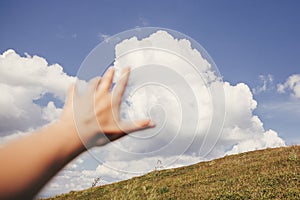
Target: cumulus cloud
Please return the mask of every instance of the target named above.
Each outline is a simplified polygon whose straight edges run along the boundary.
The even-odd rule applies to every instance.
[[[135,133],[103,147],[89,150],[100,162],[95,161],[92,157],[85,154],[72,162],[63,170],[45,187],[40,196],[48,196],[70,191],[89,188],[96,177],[101,177],[100,185],[129,178],[157,169],[177,167],[215,158],[225,155],[270,147],[285,146],[284,142],[274,130],[264,130],[262,121],[252,112],[256,109],[257,104],[249,87],[243,83],[232,85],[227,82],[222,82],[213,70],[211,63],[197,50],[193,48],[189,40],[176,38],[164,31],[159,31],[141,40],[134,37],[123,41],[116,46],[115,50],[116,58],[114,62],[116,70],[116,81],[122,68],[129,65],[133,68],[122,108],[122,116],[127,120],[151,117],[157,124],[156,128]],[[56,119],[62,109],[55,106],[55,101],[48,101],[45,107],[34,102],[40,99],[49,92],[58,100],[63,101],[65,92],[69,84],[76,79],[64,73],[62,67],[58,65],[49,65],[45,59],[37,56],[30,56],[22,57],[11,49],[0,56],[0,89],[2,93],[0,97],[0,104],[1,112],[0,117],[1,135],[24,133],[44,124]],[[219,101],[224,103],[226,110],[226,117],[224,122],[222,110],[215,106]],[[215,132],[214,125],[223,127],[221,136]],[[191,68],[191,62],[195,67]]]
[[[284,141],[280,138],[276,132],[272,130],[267,130],[269,131],[266,131],[261,134],[253,134],[252,136],[246,135],[245,136],[246,139],[240,141],[235,145],[232,148],[232,149],[226,152],[227,155],[240,153],[241,152],[253,151],[254,150],[263,149],[267,147],[279,147],[284,146]]]
[[[94,179],[95,178],[99,177],[99,173],[95,170],[91,170],[86,166],[85,166],[88,161],[92,159],[87,153],[84,153],[84,154],[77,158],[71,162],[52,179],[43,189],[38,196],[39,198],[53,196],[59,194],[66,193],[72,190],[74,191],[77,190],[82,190],[91,187],[91,185]],[[102,180],[101,179],[101,183],[107,183]]]
[[[129,102],[123,106],[127,108],[127,118],[141,117],[141,113],[146,113],[142,117],[146,117],[150,110],[157,105],[162,106],[164,116],[157,118],[158,124],[165,119],[168,123],[156,138],[151,138],[152,143],[147,140],[152,148],[158,148],[162,141],[166,141],[165,145],[169,145],[170,152],[165,152],[164,155],[171,155],[171,152],[176,152],[168,142],[173,139],[179,124],[182,132],[177,132],[176,139],[181,142],[174,142],[174,148],[182,150],[188,144],[188,140],[193,140],[193,144],[183,153],[190,155],[204,155],[204,152],[197,152],[203,145],[202,141],[206,139],[206,143],[218,136],[210,131],[210,119],[219,112],[213,112],[214,107],[212,98],[217,98],[210,94],[212,85],[217,84],[223,84],[218,88],[216,93],[220,93],[224,90],[226,106],[226,119],[224,124],[223,133],[220,138],[221,146],[215,145],[214,150],[222,150],[225,154],[227,149],[231,149],[238,144],[240,147],[237,153],[257,148],[261,148],[284,145],[284,141],[271,131],[264,130],[263,124],[258,116],[254,115],[253,112],[257,105],[249,88],[246,84],[242,83],[236,85],[232,85],[228,82],[222,83],[215,74],[211,65],[198,50],[192,48],[190,41],[186,39],[176,39],[171,35],[164,31],[159,31],[146,38],[139,40],[135,37],[123,41],[116,46],[116,60],[114,63],[118,73],[122,67],[130,65],[132,68],[132,75],[129,84],[128,94],[131,91],[130,87],[134,88],[128,99]],[[135,148],[144,148],[148,145],[140,141],[128,137],[124,143],[132,141],[136,144]],[[260,78],[264,81],[264,85],[261,90],[266,90],[266,84],[273,81],[272,75]],[[193,118],[198,119],[197,124],[197,130],[190,129],[193,124]],[[187,121],[183,122],[181,117],[186,113],[190,113],[186,116]],[[265,137],[274,142],[263,142]],[[149,85],[140,87],[141,83],[150,83]],[[252,144],[244,141],[253,140]],[[222,119],[214,118],[218,120],[222,123]],[[189,63],[195,64],[192,68]],[[221,156],[216,155],[212,152],[212,156]],[[137,144],[142,143],[141,147]],[[171,91],[176,94],[170,94]],[[197,70],[193,67],[196,66]],[[135,88],[136,85],[140,86]]]
[[[270,147],[285,146],[284,142],[274,130],[264,130],[262,121],[252,112],[256,109],[257,104],[249,87],[243,83],[232,85],[228,82],[222,83],[211,70],[211,65],[199,52],[192,48],[188,40],[179,40],[164,32],[159,32],[143,40],[131,38],[120,43],[116,46],[116,59],[114,63],[116,70],[116,81],[123,66],[131,65],[132,72],[126,95],[126,100],[122,105],[122,116],[128,119],[138,119],[150,116],[158,125],[155,129],[132,134],[104,147],[89,150],[98,160],[100,164],[96,164],[92,167],[85,169],[84,165],[90,158],[83,158],[84,162],[80,164],[75,161],[75,165],[71,163],[67,168],[58,175],[46,189],[49,194],[67,192],[71,190],[81,189],[90,187],[95,177],[101,177],[100,184],[104,184],[127,179],[155,169],[162,169],[182,166],[231,154]],[[213,114],[219,114],[213,112],[211,95],[207,88],[207,83],[214,84],[220,84],[225,95],[226,117],[221,135],[215,144],[217,135],[209,130]],[[199,68],[196,72],[185,62],[178,58],[177,53],[193,60]],[[131,50],[146,47],[152,45],[161,49],[172,49],[172,53],[164,51],[155,52],[150,50],[136,51]],[[208,147],[213,146],[212,152]],[[221,118],[214,118],[221,122]],[[188,113],[185,117],[181,115]],[[171,69],[165,66],[172,66]],[[199,80],[199,73],[202,75]],[[203,145],[204,140],[207,144]]]
[[[57,118],[61,109],[56,107],[53,101],[49,102],[46,108],[34,102],[43,98],[44,95],[49,94],[53,95],[57,101],[64,101],[66,89],[75,78],[69,76],[63,72],[63,68],[57,64],[49,65],[44,58],[37,56],[31,56],[27,54],[23,57],[19,55],[13,50],[8,50],[1,55],[0,56],[0,89],[1,93],[0,100],[0,107],[1,111],[0,116],[0,135],[3,136],[18,132],[25,132],[41,126]]]
[[[122,108],[122,116],[128,120],[150,117],[157,123],[156,128],[132,134],[120,140],[100,148],[91,148],[90,153],[96,157],[100,164],[92,169],[79,172],[78,168],[69,168],[56,178],[60,186],[60,192],[66,192],[72,188],[70,182],[74,184],[73,190],[90,186],[95,177],[101,177],[102,184],[127,179],[155,169],[171,168],[220,157],[224,155],[271,147],[285,146],[284,142],[274,130],[264,130],[262,121],[252,112],[256,109],[257,104],[249,87],[243,83],[235,85],[220,80],[212,70],[211,64],[196,50],[191,47],[191,43],[186,39],[179,40],[164,31],[160,31],[148,37],[140,40],[134,37],[123,41],[116,46],[116,59],[114,63],[116,70],[116,81],[122,68],[129,65],[133,68]],[[223,124],[222,113],[215,112],[210,89],[216,85],[222,86],[216,88],[216,94],[223,92],[225,100],[220,95],[218,100],[223,101],[226,108],[226,117]],[[211,127],[213,115],[221,115],[213,119],[220,122],[214,124],[218,126],[223,125],[222,133],[219,138]],[[191,68],[189,63],[177,56],[182,55],[193,63],[196,63],[197,69]],[[50,186],[57,191],[57,185]],[[156,47],[155,49],[148,48],[149,46]]]
[[[295,74],[288,77],[288,78],[285,83],[277,85],[277,91],[280,93],[284,93],[288,91],[290,91],[292,96],[296,98],[300,98],[300,74]]]

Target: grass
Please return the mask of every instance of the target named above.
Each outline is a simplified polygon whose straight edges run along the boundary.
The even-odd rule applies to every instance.
[[[207,162],[203,162],[193,165],[174,169],[154,171],[143,176],[120,182],[96,187],[81,191],[73,192],[50,198],[54,200],[67,199],[77,199],[81,200],[94,199],[133,199],[170,199],[229,199],[233,200],[242,199],[300,199],[300,146],[292,146],[282,148],[268,149],[244,153],[225,157]]]

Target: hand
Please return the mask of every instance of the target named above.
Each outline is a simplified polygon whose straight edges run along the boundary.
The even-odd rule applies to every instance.
[[[128,67],[123,70],[119,79],[112,91],[110,91],[112,85],[114,74],[114,68],[110,67],[106,72],[102,78],[95,78],[90,81],[84,93],[83,94],[79,94],[75,85],[72,86],[68,93],[67,101],[60,121],[73,125],[76,129],[81,139],[87,148],[98,145],[103,145],[109,142],[118,139],[128,133],[155,126],[149,119],[134,121],[125,121],[121,119],[120,112],[120,107],[122,99],[128,80],[130,72],[130,68]]]
[[[114,69],[110,67],[102,78],[96,78],[91,80],[83,94],[79,94],[74,83],[69,90],[66,103],[62,114],[59,120],[23,138],[9,144],[1,148],[0,155],[0,199],[33,199],[38,192],[56,173],[77,156],[88,148],[98,145],[104,145],[110,141],[118,139],[128,133],[153,126],[152,122],[148,119],[131,122],[127,122],[121,119],[120,112],[120,107],[122,99],[128,80],[130,69],[126,67],[122,72],[121,76],[111,93],[110,90],[114,73]]]

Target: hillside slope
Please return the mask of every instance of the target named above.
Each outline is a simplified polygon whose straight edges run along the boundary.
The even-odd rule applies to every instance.
[[[189,166],[173,169],[152,172],[143,176],[120,182],[88,189],[82,191],[72,192],[49,199],[77,199],[81,200],[94,199],[300,199],[300,146],[292,146],[288,147],[262,150],[244,153],[236,155],[228,156],[208,162],[204,162]]]

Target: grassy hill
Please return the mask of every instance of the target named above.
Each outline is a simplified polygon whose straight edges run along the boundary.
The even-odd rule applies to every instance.
[[[190,166],[173,169],[152,172],[143,176],[120,182],[96,187],[81,191],[61,195],[49,199],[78,199],[82,200],[95,199],[194,199],[300,199],[300,146],[293,146],[289,147],[262,150],[244,153],[236,155],[228,156],[208,162],[203,162]]]

